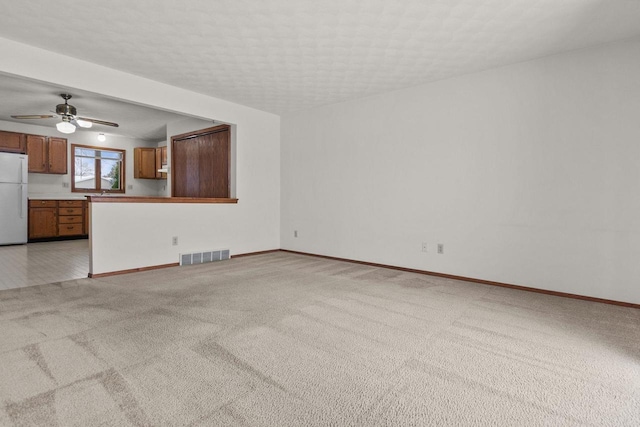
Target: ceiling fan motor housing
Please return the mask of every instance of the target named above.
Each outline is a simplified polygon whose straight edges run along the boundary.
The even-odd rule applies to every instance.
[[[58,104],[56,107],[56,114],[63,116],[70,115],[74,116],[78,113],[75,107],[71,105],[64,103],[66,104]]]

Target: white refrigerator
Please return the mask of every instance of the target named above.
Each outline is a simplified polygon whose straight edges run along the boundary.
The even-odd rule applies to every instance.
[[[27,243],[27,230],[28,207],[27,202],[28,157],[24,154],[19,154],[0,152],[0,245]]]

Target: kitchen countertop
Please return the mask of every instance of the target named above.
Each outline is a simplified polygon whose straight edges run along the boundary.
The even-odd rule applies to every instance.
[[[82,194],[73,194],[65,193],[57,194],[29,194],[27,199],[34,200],[86,200],[86,195]]]

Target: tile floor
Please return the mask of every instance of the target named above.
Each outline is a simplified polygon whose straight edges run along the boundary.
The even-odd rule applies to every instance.
[[[89,247],[87,239],[66,241],[31,243],[24,245],[0,246],[0,290],[37,285],[87,277],[89,269]]]

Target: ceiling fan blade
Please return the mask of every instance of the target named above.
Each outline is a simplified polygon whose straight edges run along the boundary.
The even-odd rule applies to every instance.
[[[115,127],[119,127],[119,124],[112,122],[105,121],[97,119],[88,118],[82,117],[76,117],[77,120],[81,120],[94,123],[95,124],[103,125],[108,126]]]
[[[13,115],[10,117],[17,119],[44,119],[57,117],[53,115]]]

